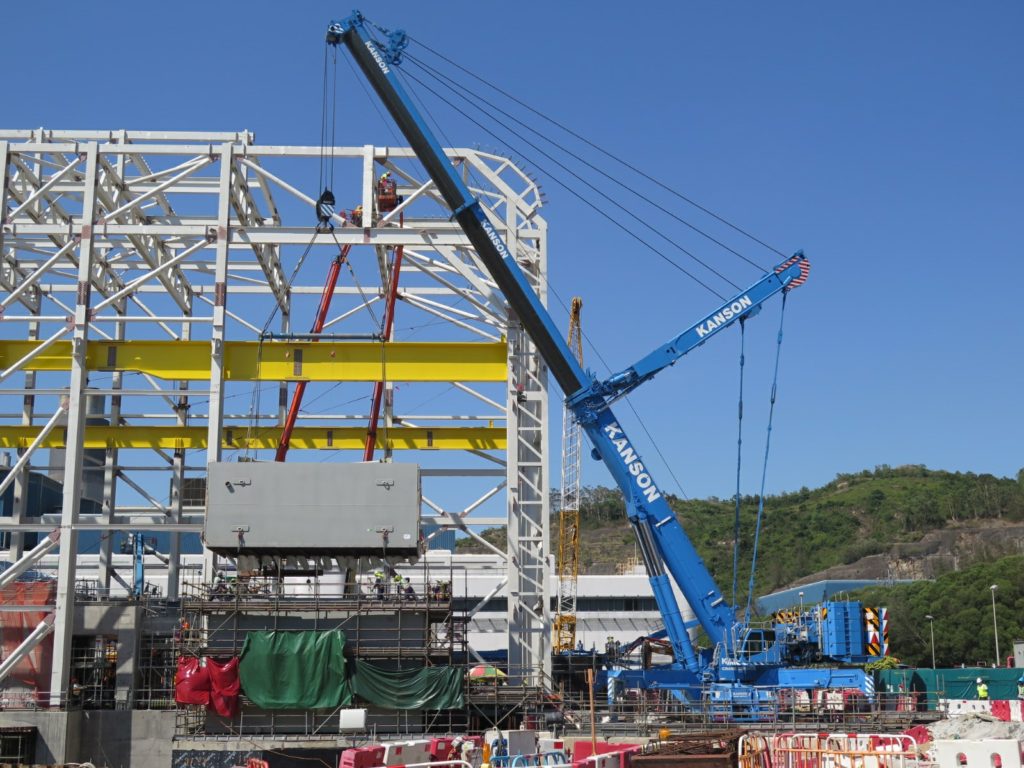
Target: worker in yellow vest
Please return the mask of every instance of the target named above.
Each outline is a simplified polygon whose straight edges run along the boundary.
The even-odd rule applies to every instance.
[[[984,701],[988,700],[989,696],[988,687],[980,676],[976,681],[976,688],[978,700]]]

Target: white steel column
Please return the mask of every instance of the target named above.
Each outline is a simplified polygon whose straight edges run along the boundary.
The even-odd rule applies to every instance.
[[[86,354],[89,330],[94,224],[95,217],[98,150],[96,142],[86,144],[87,159],[78,253],[78,284],[73,321],[67,434],[61,518],[52,666],[50,688],[50,706],[59,706],[68,680],[74,619],[76,562],[78,534],[76,526],[82,490],[83,442],[87,404],[85,391],[87,382]],[[56,755],[59,762],[64,756]]]
[[[172,525],[177,526],[182,522],[184,501],[183,492],[186,461],[186,450],[179,447],[174,450],[172,464],[171,486],[169,502]],[[168,561],[168,575],[165,595],[168,600],[176,600],[179,595],[181,540],[182,533],[173,529],[169,536]],[[189,406],[188,393],[189,381],[183,380],[178,383],[180,393],[175,408],[177,424],[183,428],[188,425]],[[181,341],[189,341],[191,337],[192,323],[182,323]]]
[[[28,507],[31,461],[28,461],[18,473],[14,481],[14,499],[12,513],[12,524],[19,525],[25,521]],[[11,532],[9,562],[16,562],[24,552],[24,533],[15,530]],[[31,426],[34,412],[35,396],[29,392],[23,396],[22,411],[22,424]],[[36,373],[30,371],[25,373],[24,382],[26,391],[35,388]],[[33,321],[29,326],[27,337],[30,340],[39,340],[39,324]],[[18,449],[17,454],[19,458],[24,454],[25,449]],[[2,233],[0,233],[0,248],[2,248]]]
[[[98,581],[102,594],[109,594],[113,564],[114,531],[112,528],[115,516],[118,474],[118,449],[112,446],[107,449],[104,460],[103,477],[102,515],[106,524],[111,527],[106,531],[100,544]],[[112,379],[109,412],[111,427],[120,426],[121,415],[121,396],[113,392],[122,388],[123,372],[112,372]],[[115,339],[122,341],[125,337],[125,323],[119,321],[115,326]]]
[[[521,674],[524,684],[542,685],[550,681],[551,632],[549,594],[549,486],[547,470],[547,368],[516,316],[510,312],[508,324],[509,363],[508,438],[508,633],[510,674]],[[537,250],[535,259],[520,258],[519,262],[530,279],[542,302],[546,302],[544,250]],[[524,253],[519,245],[515,210],[510,208],[506,215],[508,246],[513,253]]]
[[[224,380],[224,342],[226,334],[228,279],[229,231],[231,208],[231,185],[234,161],[232,143],[224,143],[220,150],[219,194],[217,200],[217,213],[214,276],[214,305],[212,309],[211,338],[211,361],[209,391],[207,463],[221,461],[221,442],[224,402],[223,388]],[[203,580],[208,583],[212,581],[217,569],[217,556],[204,548]]]

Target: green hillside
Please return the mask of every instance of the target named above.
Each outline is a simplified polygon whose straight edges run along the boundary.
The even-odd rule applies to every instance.
[[[1016,480],[989,475],[928,470],[922,466],[882,467],[853,474],[841,474],[824,487],[766,497],[755,593],[762,594],[821,570],[890,551],[894,544],[918,541],[929,532],[1024,523],[1024,470]],[[635,555],[634,538],[625,518],[622,496],[614,488],[585,488],[582,501],[581,572],[611,572]],[[716,499],[684,500],[669,496],[669,502],[723,590],[731,589],[734,501]],[[744,497],[741,504],[740,570],[741,600],[746,590],[758,497]],[[951,555],[958,568],[989,555],[984,549],[969,549]],[[552,500],[552,551],[557,551],[557,524],[558,494]],[[483,535],[501,548],[505,541],[505,529],[491,529]],[[477,542],[462,540],[459,551],[484,551]]]

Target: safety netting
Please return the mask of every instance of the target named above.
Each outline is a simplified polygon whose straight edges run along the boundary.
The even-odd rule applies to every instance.
[[[27,689],[27,696],[37,703],[44,701],[49,693],[53,643],[52,636],[43,639],[17,663],[10,674],[10,678],[18,682],[23,689]],[[47,616],[50,610],[0,611],[0,643],[2,647],[2,657],[6,659]],[[0,604],[33,607],[54,606],[57,583],[51,580],[39,581],[17,581],[0,589]]]

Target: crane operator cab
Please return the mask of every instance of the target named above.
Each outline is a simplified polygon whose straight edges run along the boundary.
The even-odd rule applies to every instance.
[[[384,214],[394,210],[401,201],[397,193],[397,184],[389,170],[381,175],[377,184],[377,208],[379,213]]]

